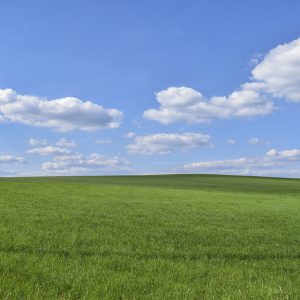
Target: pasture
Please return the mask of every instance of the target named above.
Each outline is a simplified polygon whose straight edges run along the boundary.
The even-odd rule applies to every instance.
[[[162,175],[155,176],[12,178],[0,178],[0,299],[300,299],[300,180],[250,177],[202,175]]]

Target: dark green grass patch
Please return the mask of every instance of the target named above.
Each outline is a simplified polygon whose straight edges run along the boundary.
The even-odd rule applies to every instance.
[[[80,177],[17,179],[0,179],[0,299],[300,299],[300,193],[300,181],[296,180],[215,176],[175,175],[171,176],[119,177]]]

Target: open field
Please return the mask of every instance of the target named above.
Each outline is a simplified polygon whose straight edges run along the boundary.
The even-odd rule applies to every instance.
[[[202,175],[167,175],[161,176],[103,177],[21,178],[0,178],[0,299],[300,299],[300,180],[267,178]]]

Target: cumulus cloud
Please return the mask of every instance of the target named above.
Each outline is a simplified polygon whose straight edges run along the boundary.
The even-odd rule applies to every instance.
[[[144,112],[144,118],[157,121],[163,124],[168,124],[180,121],[188,123],[206,123],[218,119],[226,119],[262,116],[272,113],[276,108],[274,102],[274,98],[282,98],[289,101],[300,102],[300,38],[290,43],[278,46],[271,50],[251,72],[251,80],[241,85],[241,87],[227,96],[214,96],[210,98],[206,98],[202,93],[189,87],[170,87],[157,93],[156,98],[160,106],[158,109],[149,109]]]
[[[248,142],[249,144],[258,145],[264,145],[269,144],[269,142],[265,140],[255,137],[251,138],[250,138]]]
[[[162,133],[150,135],[142,136],[136,136],[134,139],[134,143],[127,146],[126,147],[130,153],[153,154],[166,154],[176,150],[186,151],[193,148],[207,147],[212,145],[211,142],[210,136],[205,134],[195,133],[186,132],[181,134],[170,134]]]
[[[275,149],[272,149],[263,156],[259,157],[244,157],[236,159],[224,160],[218,160],[195,162],[186,164],[176,170],[178,172],[195,173],[218,174],[254,175],[294,175],[298,172],[300,175],[300,164],[297,169],[295,163],[300,161],[300,150],[298,149],[279,151]],[[290,166],[294,166],[291,170]]]
[[[41,172],[35,174],[46,175],[96,175],[100,173],[113,174],[120,172],[130,172],[131,170],[129,161],[127,159],[116,156],[110,157],[95,153],[89,155],[85,155],[69,149],[76,146],[76,142],[62,138],[56,143],[56,146],[35,147],[27,151],[28,154],[34,154],[44,156],[52,156],[51,160],[47,161],[42,164]]]
[[[15,163],[22,164],[26,163],[26,162],[25,158],[21,157],[14,156],[12,155],[3,155],[1,156],[0,157],[0,163]]]
[[[69,150],[64,148],[51,146],[48,146],[44,147],[40,147],[31,149],[26,152],[29,154],[34,154],[46,156],[49,155],[60,155],[69,154],[72,152]]]
[[[253,79],[260,84],[259,88],[271,94],[275,97],[287,99],[288,101],[300,102],[300,37],[290,43],[279,45],[270,51],[258,65],[253,69],[252,74]]]
[[[95,153],[88,156],[78,153],[72,153],[68,155],[54,157],[53,161],[43,163],[42,168],[44,171],[69,174],[75,174],[99,172],[111,172],[123,170],[127,171],[130,170],[129,166],[130,164],[128,160],[116,156],[112,157],[109,157]]]
[[[265,96],[260,95],[258,92],[251,90],[244,90],[242,89],[234,92],[227,97],[213,97],[210,99],[206,99],[200,92],[188,87],[170,87],[166,90],[164,90],[156,94],[157,101],[161,104],[159,109],[151,109],[144,112],[144,118],[157,121],[163,124],[169,124],[179,121],[183,121],[189,123],[207,123],[215,119],[227,119],[245,117],[251,117],[261,115],[266,115],[270,113],[274,110],[274,104]]]
[[[28,140],[28,144],[32,146],[40,146],[47,145],[47,143],[48,143],[46,139],[36,139],[32,138]]]
[[[115,128],[120,126],[123,113],[115,109],[106,109],[99,105],[88,101],[85,102],[77,98],[69,97],[51,100],[47,100],[42,98],[30,95],[23,95],[17,94],[13,89],[0,89],[0,121],[7,121],[20,123],[35,126],[52,128],[59,131],[68,131],[77,129],[82,130],[89,131],[107,128]]]
[[[56,145],[60,147],[71,148],[76,146],[76,142],[73,140],[68,140],[64,138],[60,138],[56,143]]]

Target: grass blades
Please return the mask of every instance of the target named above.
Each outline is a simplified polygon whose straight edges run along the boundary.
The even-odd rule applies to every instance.
[[[0,299],[299,299],[300,290],[300,181],[284,179],[237,177],[232,176],[168,175],[159,176],[28,178],[0,178]]]

